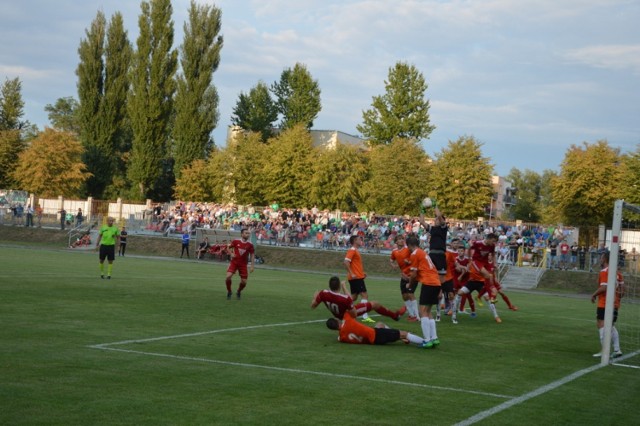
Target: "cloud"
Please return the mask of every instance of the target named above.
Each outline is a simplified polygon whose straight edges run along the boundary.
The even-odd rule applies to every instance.
[[[0,64],[0,75],[8,76],[6,78],[13,78],[18,77],[22,80],[34,80],[47,78],[52,76],[52,74],[55,74],[55,71],[42,69],[36,69],[25,66],[17,65],[4,65]]]
[[[640,75],[640,44],[628,45],[619,45],[595,45],[569,50],[563,55],[567,60],[574,63],[579,63],[598,68],[614,70],[621,70],[628,69]]]

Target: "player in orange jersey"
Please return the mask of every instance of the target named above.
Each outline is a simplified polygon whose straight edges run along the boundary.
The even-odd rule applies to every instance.
[[[414,294],[417,287],[417,282],[410,284],[411,265],[409,260],[411,253],[405,242],[405,236],[398,234],[395,238],[396,248],[391,251],[390,258],[390,264],[392,268],[398,268],[400,271],[400,287],[401,295],[408,312],[408,321],[416,323],[419,319],[418,304]]]
[[[356,344],[365,344],[380,345],[397,341],[402,340],[406,343],[422,344],[423,339],[409,332],[390,328],[380,322],[376,324],[375,329],[360,323],[354,318],[350,312],[346,312],[342,321],[335,318],[331,318],[326,321],[326,326],[330,329],[339,331],[339,335],[338,339],[340,342]]]
[[[362,303],[367,303],[368,299],[368,294],[365,282],[366,275],[362,263],[362,258],[359,250],[364,244],[361,236],[357,235],[352,235],[349,240],[351,247],[348,249],[343,262],[347,272],[347,277],[350,287],[351,296],[355,303],[360,296]],[[376,322],[370,318],[366,312],[362,316],[362,321],[371,323]]]
[[[593,294],[591,298],[592,303],[595,303],[597,298],[596,324],[598,329],[601,347],[604,339],[604,324],[607,286],[608,282],[609,252],[605,252],[601,257],[601,270],[599,274],[599,280],[598,288]],[[611,336],[613,347],[612,358],[619,357],[623,354],[620,348],[619,334],[615,326],[621,299],[624,295],[625,291],[623,276],[618,272],[616,278],[616,286],[614,304],[613,322]],[[595,357],[601,357],[602,353],[600,352],[593,355]]]
[[[421,284],[421,288],[419,304],[420,322],[424,338],[423,348],[432,348],[438,346],[440,342],[437,335],[436,322],[432,314],[432,306],[438,304],[441,290],[441,285],[438,270],[430,258],[419,246],[419,241],[418,237],[414,235],[410,235],[406,240],[407,245],[411,252],[410,260],[411,262],[411,282],[416,282]]]

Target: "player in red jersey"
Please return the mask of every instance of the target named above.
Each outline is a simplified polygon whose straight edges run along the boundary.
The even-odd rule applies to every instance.
[[[466,255],[466,249],[462,246],[458,246],[458,254],[455,260],[454,287],[454,292],[457,294],[461,288],[465,286],[469,279],[469,267],[470,259]],[[471,295],[466,293],[462,296],[458,313],[466,313],[464,306],[468,299],[471,311],[471,317],[476,318],[475,304]],[[451,301],[452,306],[451,312],[453,315],[453,301]]]
[[[241,238],[233,240],[228,246],[231,259],[227,272],[225,282],[227,290],[227,299],[230,299],[232,295],[232,276],[237,271],[240,277],[240,283],[236,295],[239,300],[241,297],[241,292],[247,286],[248,272],[247,267],[249,267],[249,272],[254,273],[253,261],[254,257],[254,245],[249,241],[250,235],[250,231],[246,228],[241,229]]]
[[[402,340],[406,343],[422,344],[423,339],[418,336],[406,331],[389,328],[381,322],[377,323],[374,329],[360,323],[354,318],[350,312],[346,312],[342,321],[335,318],[331,318],[326,321],[326,326],[330,329],[339,331],[339,335],[338,340],[344,343],[380,345],[397,341]]]
[[[436,323],[432,313],[432,306],[438,304],[441,287],[439,272],[429,256],[419,246],[419,241],[418,237],[414,235],[410,235],[406,240],[407,245],[411,252],[411,282],[416,282],[421,284],[421,290],[419,303],[420,323],[424,338],[423,348],[432,348],[440,344],[437,334]]]
[[[418,309],[418,304],[414,294],[417,287],[417,281],[409,285],[410,281],[411,267],[409,258],[411,253],[406,246],[406,236],[398,234],[395,239],[397,248],[393,249],[390,255],[390,264],[392,268],[398,268],[400,271],[400,287],[401,295],[408,312],[408,321],[413,322],[418,321],[419,314]]]
[[[474,269],[486,280],[492,280],[492,275],[488,270],[489,256],[495,254],[495,245],[498,240],[497,234],[490,233],[481,241],[474,241],[470,249],[471,265],[470,270]]]
[[[352,297],[347,292],[345,284],[336,276],[332,276],[329,280],[329,288],[315,293],[310,307],[314,309],[323,302],[328,309],[337,319],[343,319],[346,312],[350,312],[354,318],[373,310],[380,314],[391,318],[397,321],[405,313],[406,309],[404,306],[397,311],[393,312],[376,301],[363,302],[354,305]]]
[[[604,325],[607,287],[608,283],[609,252],[605,252],[601,257],[601,269],[598,280],[598,289],[592,295],[591,300],[594,304],[597,298],[596,324],[598,329],[601,347],[604,339]],[[618,272],[616,276],[613,322],[611,333],[613,348],[612,359],[623,355],[620,346],[619,334],[615,326],[617,318],[621,300],[625,292],[623,276]],[[595,357],[601,357],[601,352],[592,355]]]
[[[498,293],[507,305],[510,310],[517,311],[518,307],[512,304],[508,296],[504,292],[501,285],[498,281],[495,275],[495,265],[493,257],[491,255],[490,259],[490,263],[488,265],[489,271],[492,275],[492,280],[485,280],[485,285],[483,289],[478,294],[479,298],[486,294],[490,299],[484,299],[494,304]]]
[[[482,266],[482,270],[479,270],[476,263],[474,263],[472,258],[470,265],[469,274],[469,280],[457,293],[454,304],[454,309],[452,317],[452,321],[455,325],[458,323],[457,318],[457,314],[460,304],[461,299],[465,294],[470,296],[473,291],[477,291],[479,292],[484,288],[487,278],[482,271],[487,272],[485,266],[489,265],[488,263]],[[487,304],[494,318],[497,323],[501,323],[502,321],[498,314],[495,304],[494,302]],[[489,282],[494,283],[490,275],[489,277]]]

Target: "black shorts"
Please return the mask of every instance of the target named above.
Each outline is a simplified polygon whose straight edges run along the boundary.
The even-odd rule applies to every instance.
[[[442,291],[445,293],[453,293],[454,289],[454,285],[453,280],[449,280],[442,283]]]
[[[411,285],[407,289],[407,283],[408,285],[409,281],[401,278],[400,285],[401,294],[414,294],[417,287],[417,282]]]
[[[99,257],[100,261],[104,261],[106,259],[112,262],[115,258],[115,245],[100,245],[99,252]]]
[[[426,285],[422,284],[421,287],[420,297],[419,304],[424,306],[435,305],[439,304],[439,298],[441,290],[441,286]]]
[[[605,308],[597,308],[597,312],[596,317],[598,320],[604,320],[605,318]],[[614,309],[613,318],[613,322],[614,324],[617,320],[618,313],[618,309]]]
[[[398,329],[384,328],[375,328],[375,336],[374,345],[380,345],[388,343],[394,342],[400,339],[400,332]]]
[[[444,253],[429,253],[429,256],[432,262],[438,271],[439,275],[445,275],[446,273],[447,266],[446,261],[446,254]]]
[[[469,291],[471,294],[474,290],[480,292],[484,287],[484,282],[480,281],[469,281],[465,284],[464,288],[465,286]]]
[[[364,279],[354,279],[348,281],[350,286],[350,291],[352,295],[355,294],[359,294],[367,292],[367,291]]]

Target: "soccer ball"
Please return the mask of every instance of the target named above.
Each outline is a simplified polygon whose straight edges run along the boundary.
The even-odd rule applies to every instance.
[[[427,208],[428,208],[432,207],[433,203],[431,199],[432,198],[427,197],[423,199],[421,203],[422,207]]]

